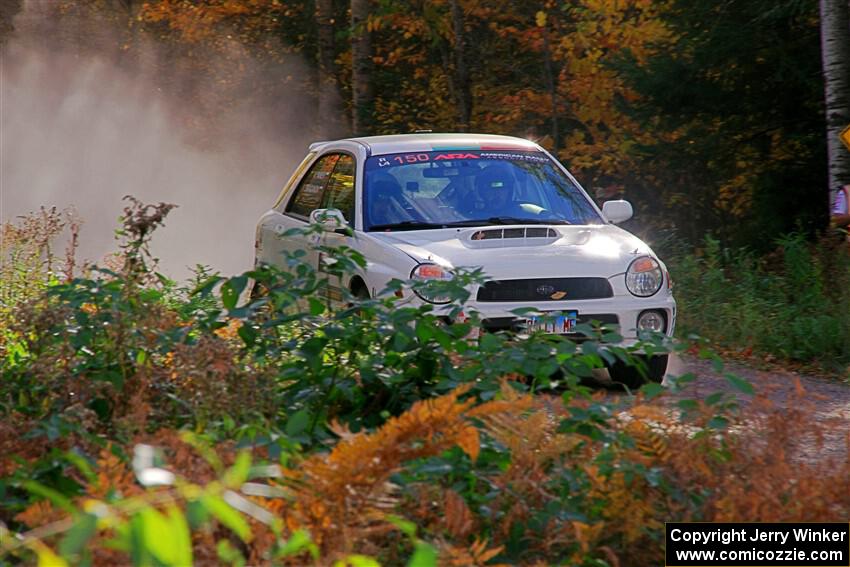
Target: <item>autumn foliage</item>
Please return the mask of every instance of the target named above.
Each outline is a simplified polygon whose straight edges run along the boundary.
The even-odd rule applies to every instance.
[[[293,274],[258,270],[227,279],[203,272],[184,286],[159,275],[146,245],[172,207],[128,200],[118,252],[101,268],[77,265],[74,253],[80,222],[71,212],[43,211],[2,227],[0,264],[0,562],[46,564],[402,564],[414,557],[417,565],[661,565],[664,521],[846,521],[850,514],[850,440],[840,428],[812,419],[802,389],[787,409],[741,390],[742,405],[723,393],[688,400],[650,388],[635,395],[587,390],[579,382],[604,363],[592,339],[580,346],[539,336],[524,342],[494,334],[471,346],[468,323],[447,327],[427,309],[405,309],[380,298],[337,310],[322,299],[323,279],[292,257]],[[277,89],[286,83],[311,102],[333,88],[333,116],[315,114],[310,138],[348,134],[353,113],[367,118],[360,134],[468,130],[531,137],[553,152],[602,198],[625,196],[657,220],[643,228],[674,230],[669,247],[689,238],[700,244],[706,227],[765,251],[787,229],[810,233],[823,224],[820,90],[814,5],[786,1],[604,0],[509,2],[502,0],[369,1],[365,29],[351,29],[350,2],[329,2],[331,17],[319,23],[316,2],[273,0],[155,0],[124,2],[58,0],[47,7],[57,19],[93,17],[118,29],[113,42],[123,61],[146,60],[155,44],[153,86],[180,102],[178,120],[198,147],[214,147],[230,114],[260,98],[273,101],[274,115],[303,110]],[[730,321],[710,337],[802,361],[827,353],[837,361],[847,361],[847,295],[823,283],[847,278],[847,267],[811,253],[802,236],[783,240],[780,253],[757,261],[707,241],[701,254],[682,253],[671,271],[684,282],[682,322]],[[360,62],[373,94],[366,109],[355,108],[354,75]],[[368,61],[357,61],[352,39],[369,39]],[[337,252],[342,271],[358,262],[344,251]],[[254,280],[268,292],[245,300]],[[56,249],[56,236],[68,236],[67,253]],[[552,359],[565,377],[553,385]]]

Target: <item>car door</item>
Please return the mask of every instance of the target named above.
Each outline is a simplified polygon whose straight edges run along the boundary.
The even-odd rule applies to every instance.
[[[271,264],[281,268],[286,268],[286,255],[301,250],[305,251],[304,261],[314,268],[318,268],[318,253],[314,247],[320,243],[321,235],[285,234],[291,229],[308,229],[310,212],[321,207],[324,192],[335,166],[342,154],[334,152],[322,155],[312,164],[307,172],[298,182],[295,190],[281,200],[276,207],[267,212],[261,221],[257,257],[258,262]]]
[[[344,153],[339,157],[323,195],[322,208],[329,209],[336,209],[342,212],[351,230],[355,229],[356,191],[356,159],[352,154]],[[324,244],[329,247],[354,246],[353,237],[334,231],[326,231],[323,236]],[[330,275],[327,290],[328,298],[334,301],[339,301],[343,299],[342,290],[345,284],[338,276]],[[320,254],[318,267],[320,271],[326,271],[328,259]]]

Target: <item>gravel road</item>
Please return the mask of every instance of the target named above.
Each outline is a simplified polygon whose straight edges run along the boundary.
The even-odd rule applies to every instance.
[[[785,370],[760,370],[732,362],[726,362],[721,373],[716,372],[711,361],[685,355],[671,358],[665,383],[673,376],[691,372],[698,378],[680,390],[664,397],[664,402],[673,406],[677,400],[685,398],[701,399],[715,392],[726,392],[736,396],[741,405],[752,410],[751,414],[756,418],[770,412],[780,412],[803,409],[808,412],[808,422],[813,425],[809,430],[800,432],[800,436],[793,445],[802,460],[847,459],[850,430],[850,385],[836,378],[830,379],[807,375]],[[748,381],[752,384],[757,395],[764,399],[757,403],[749,396],[736,389],[724,378],[723,373],[731,373]],[[820,429],[824,432],[821,442],[817,443],[811,431]],[[612,396],[626,395],[621,391],[609,385],[608,390]],[[764,400],[770,400],[770,409],[765,408]],[[606,373],[599,377],[602,382],[608,377]]]

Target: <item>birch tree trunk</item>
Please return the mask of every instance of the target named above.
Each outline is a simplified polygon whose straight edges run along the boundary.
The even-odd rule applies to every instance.
[[[844,147],[839,138],[840,132],[850,124],[850,3],[846,0],[820,0],[821,45],[822,49],[822,65],[825,87],[825,100],[827,132],[828,165],[830,197],[834,199],[834,193],[841,185],[850,183],[850,151]]]
[[[354,135],[361,135],[370,133],[372,122],[372,93],[370,75],[372,54],[370,33],[367,26],[370,9],[368,0],[351,0],[352,63],[352,128]]]

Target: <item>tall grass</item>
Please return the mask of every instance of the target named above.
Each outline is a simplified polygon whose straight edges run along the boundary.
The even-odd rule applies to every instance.
[[[778,239],[776,251],[760,258],[746,249],[726,249],[716,240],[707,238],[703,249],[696,253],[678,254],[670,263],[679,309],[679,334],[696,333],[722,346],[745,349],[782,359],[806,362],[833,369],[844,368],[850,361],[850,255],[844,246],[827,239],[812,244],[799,235],[792,234]]]
[[[73,261],[79,224],[71,211],[59,211],[55,208],[42,210],[21,217],[15,222],[5,222],[0,227],[0,313],[7,312],[17,305],[40,294],[49,282],[59,277],[70,277],[74,268]],[[66,230],[70,230],[69,248],[66,252],[64,266],[54,250],[55,242]]]

